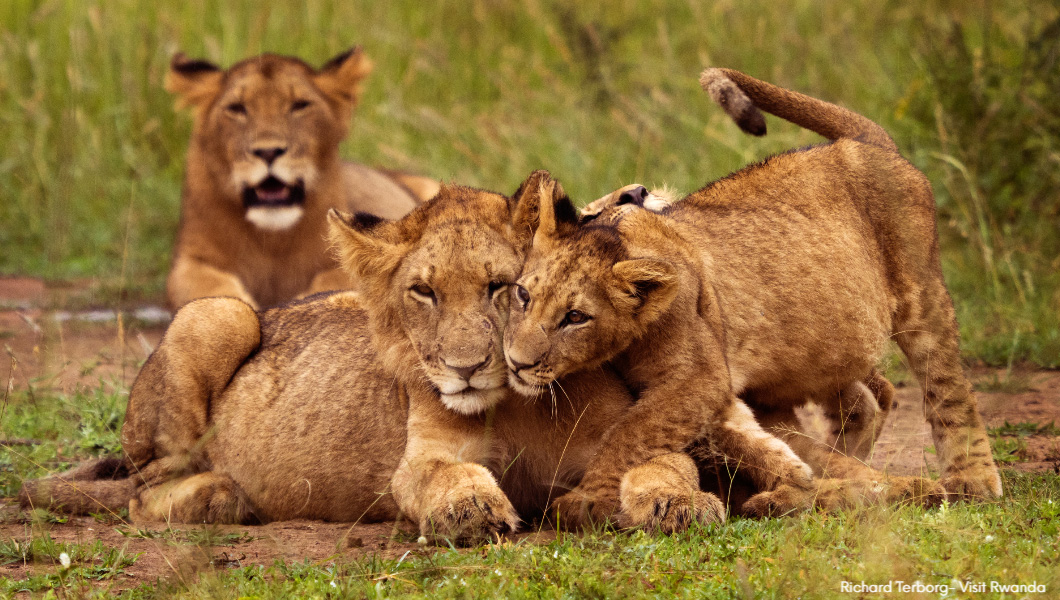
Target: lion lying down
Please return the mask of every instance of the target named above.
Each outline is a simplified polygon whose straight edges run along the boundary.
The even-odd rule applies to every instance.
[[[247,59],[225,70],[205,61],[174,56],[165,87],[177,96],[179,104],[194,109],[194,127],[187,157],[179,230],[166,295],[173,309],[195,298],[223,295],[239,298],[256,307],[270,307],[313,292],[348,288],[350,283],[326,248],[326,213],[332,208],[396,219],[438,191],[438,183],[426,178],[375,169],[341,160],[338,150],[372,64],[358,47],[339,55],[317,70],[295,58],[267,54]]]
[[[926,410],[943,472],[940,486],[920,478],[905,478],[892,487],[870,480],[866,489],[892,490],[896,495],[997,497],[1002,490],[970,384],[962,372],[953,307],[940,271],[932,192],[924,176],[897,153],[894,143],[878,125],[850,111],[725,70],[707,70],[702,84],[746,129],[760,129],[756,105],[834,139],[833,143],[773,157],[715,182],[673,204],[654,210],[639,209],[647,195],[635,187],[592,207],[597,218],[580,222],[566,198],[554,191],[541,199],[541,223],[517,285],[504,348],[514,386],[530,390],[607,362],[616,366],[630,388],[639,391],[638,403],[613,427],[578,487],[556,502],[569,519],[602,518],[617,507],[620,478],[626,469],[662,453],[687,449],[706,431],[711,449],[749,467],[757,485],[777,476],[782,486],[749,501],[751,512],[764,512],[796,502],[808,492],[791,478],[792,461],[782,453],[755,456],[738,442],[750,429],[728,427],[743,416],[743,400],[755,408],[757,418],[783,436],[821,473],[883,480],[880,475],[799,433],[793,409],[811,398],[822,403],[842,424],[840,445],[865,453],[875,438],[878,403],[873,393],[874,369],[890,339],[896,339],[925,391]]]
[[[331,217],[332,238],[358,285],[357,292],[326,293],[258,314],[237,298],[210,298],[189,303],[179,313],[134,382],[122,435],[123,459],[90,463],[63,475],[24,483],[22,504],[62,506],[72,512],[95,512],[129,506],[133,521],[219,522],[226,523],[311,518],[339,521],[373,521],[398,518],[399,511],[418,524],[423,535],[471,540],[515,529],[520,518],[542,513],[553,498],[577,484],[605,431],[633,402],[617,375],[605,369],[561,379],[544,401],[528,402],[507,388],[501,338],[508,311],[509,287],[522,265],[525,234],[511,223],[528,223],[526,193],[511,197],[464,187],[444,186],[438,195],[399,221],[384,221],[371,216]],[[692,522],[724,519],[724,510],[716,496],[699,491],[697,470],[688,455],[672,452],[630,469],[623,495],[622,523],[678,530]],[[537,174],[523,188],[537,189]]]

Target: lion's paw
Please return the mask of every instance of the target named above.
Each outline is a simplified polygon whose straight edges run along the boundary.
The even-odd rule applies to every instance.
[[[991,465],[988,467],[968,468],[941,478],[940,483],[954,500],[990,500],[998,498],[1002,495],[1002,489],[1000,477],[995,466]]]
[[[519,516],[511,503],[486,469],[476,465],[453,465],[457,472],[447,474],[459,478],[435,496],[435,500],[427,507],[420,521],[421,534],[435,541],[449,540],[462,545],[514,532],[518,528]],[[437,482],[453,481],[455,477],[436,477]]]
[[[759,493],[751,497],[742,505],[740,513],[745,516],[757,518],[775,516],[779,516],[810,509],[813,505],[813,492],[790,485],[782,485],[773,490]]]
[[[724,521],[726,517],[725,506],[715,494],[698,491],[690,493],[638,495],[634,498],[622,497],[622,509],[619,521],[622,526],[628,528],[636,527],[668,534],[684,531],[694,523],[705,524]]]
[[[581,529],[596,524],[604,524],[615,518],[619,514],[620,505],[617,494],[613,492],[602,491],[592,492],[585,490],[579,486],[554,501],[551,507],[551,511],[555,518],[557,526],[566,529]]]

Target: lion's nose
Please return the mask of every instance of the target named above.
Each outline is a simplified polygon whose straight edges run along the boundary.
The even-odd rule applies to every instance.
[[[489,357],[487,359],[475,365],[464,367],[458,367],[445,363],[445,366],[457,374],[467,382],[475,372],[489,361]]]
[[[620,196],[617,205],[621,205],[631,203],[642,207],[648,196],[648,192],[644,186],[638,186],[630,190],[624,191]]]
[[[267,164],[271,165],[275,160],[286,152],[286,148],[282,147],[267,147],[265,148],[258,148],[253,150],[253,154],[264,160]]]

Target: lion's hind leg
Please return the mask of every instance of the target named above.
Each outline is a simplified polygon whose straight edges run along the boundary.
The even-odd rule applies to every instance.
[[[230,476],[215,472],[204,472],[172,480],[156,485],[148,485],[141,488],[139,496],[130,503],[130,517],[135,522],[154,522],[240,524],[254,522],[254,513],[245,493]]]
[[[629,470],[622,478],[619,491],[620,505],[619,524],[624,527],[636,527],[668,533],[683,531],[696,521],[702,524],[725,521],[725,507],[717,496],[700,490],[698,469],[694,461],[686,453],[667,453],[650,460]]]
[[[254,309],[235,298],[207,298],[190,302],[177,313],[155,352],[151,355],[134,382],[122,434],[122,446],[133,470],[147,482],[160,483],[171,478],[210,469],[204,454],[211,426],[211,407],[249,356],[260,345],[260,323]]]
[[[890,476],[875,469],[856,458],[843,454],[833,447],[802,431],[793,409],[786,407],[766,412],[760,416],[764,426],[789,444],[795,452],[812,467],[817,478],[814,485],[806,489],[785,485],[757,494],[744,503],[740,510],[741,514],[752,516],[774,515],[815,508],[827,511],[843,510],[867,505],[910,503],[926,506],[937,505],[948,496],[945,488],[938,482],[924,477],[908,476]]]

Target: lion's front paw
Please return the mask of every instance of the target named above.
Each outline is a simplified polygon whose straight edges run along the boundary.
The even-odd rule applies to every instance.
[[[739,510],[742,515],[750,517],[760,517],[779,516],[810,509],[813,505],[814,492],[789,485],[782,485],[773,490],[756,494],[747,500]]]
[[[433,482],[439,491],[425,508],[420,524],[421,533],[435,541],[450,540],[459,544],[466,544],[515,531],[519,521],[517,512],[486,469],[478,465],[462,464],[453,466],[445,473],[440,473]]]
[[[552,503],[551,512],[555,516],[557,527],[565,529],[580,529],[595,524],[605,524],[615,517],[619,511],[619,502],[617,493],[600,490],[593,492],[586,490],[580,486],[557,499]]]
[[[725,521],[726,515],[725,506],[715,494],[698,491],[690,493],[661,493],[649,495],[639,494],[635,497],[622,496],[622,510],[619,521],[622,526],[628,528],[637,527],[669,534],[686,530],[694,521],[703,524]]]
[[[999,498],[1002,494],[1001,480],[995,466],[991,465],[988,467],[968,468],[941,478],[940,483],[953,498],[959,500],[988,500]]]

